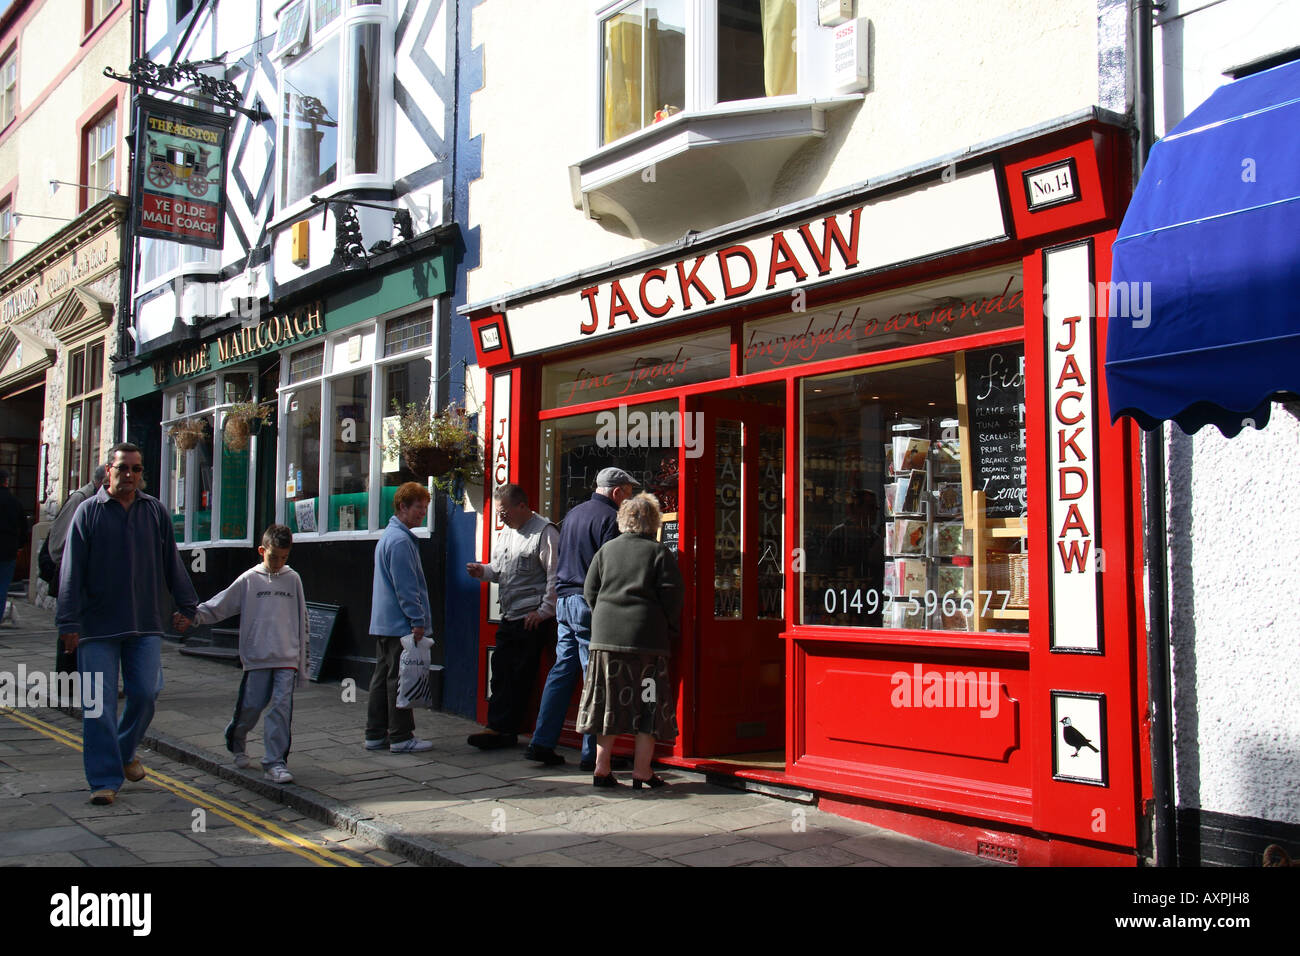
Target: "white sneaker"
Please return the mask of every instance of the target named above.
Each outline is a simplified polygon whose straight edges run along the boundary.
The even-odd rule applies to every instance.
[[[246,753],[239,753],[234,756],[234,766],[239,769],[247,769],[250,765],[251,762]]]
[[[388,745],[386,738],[380,738],[378,739],[365,739],[364,746],[366,750],[371,751],[386,749]]]
[[[425,752],[433,749],[433,744],[432,742],[413,737],[405,741],[390,746],[390,753],[408,753]]]
[[[294,779],[292,775],[284,765],[276,765],[267,769],[264,774],[264,778],[271,782],[279,784],[287,784],[292,783]]]
[[[16,606],[13,600],[8,601],[4,616],[4,619],[8,620],[14,628],[21,626],[16,611]]]

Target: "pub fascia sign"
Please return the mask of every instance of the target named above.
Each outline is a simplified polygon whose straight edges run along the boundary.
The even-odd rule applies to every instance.
[[[1006,236],[996,175],[991,167],[982,167],[734,244],[718,247],[646,271],[512,307],[507,317],[515,355],[531,354],[654,323],[670,321],[769,296],[790,294],[796,310],[799,289]]]
[[[73,283],[89,278],[116,264],[117,232],[114,230],[85,245],[41,271],[41,275],[7,297],[0,306],[0,314],[5,322],[12,322],[39,308],[49,304]]]
[[[224,366],[319,335],[324,333],[322,304],[318,301],[297,309],[275,314],[251,326],[242,326],[222,335],[215,340],[218,366]],[[155,385],[164,385],[169,379],[179,380],[203,373],[212,369],[211,350],[213,341],[190,350],[179,353],[169,361],[161,360],[153,364]]]

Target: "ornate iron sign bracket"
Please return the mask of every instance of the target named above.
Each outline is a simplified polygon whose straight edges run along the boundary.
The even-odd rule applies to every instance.
[[[259,123],[273,119],[272,115],[257,107],[246,107],[241,104],[239,91],[231,81],[213,77],[201,71],[203,64],[186,61],[172,65],[162,65],[145,58],[139,58],[132,63],[128,74],[118,74],[110,67],[104,67],[104,75],[135,87],[163,91],[238,112]],[[182,92],[174,88],[182,79],[198,87],[198,92]]]

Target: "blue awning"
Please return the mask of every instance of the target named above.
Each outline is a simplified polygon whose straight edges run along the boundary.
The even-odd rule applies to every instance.
[[[1261,428],[1268,418],[1270,398],[1280,393],[1300,393],[1300,62],[1293,62],[1223,85],[1153,148],[1113,247],[1111,313],[1128,298],[1128,313],[1110,316],[1105,364],[1112,420],[1127,414],[1148,430],[1171,418],[1188,434],[1213,423],[1229,438],[1249,423]]]

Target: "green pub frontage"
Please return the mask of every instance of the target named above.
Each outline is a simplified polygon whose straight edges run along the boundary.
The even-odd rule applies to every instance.
[[[438,400],[447,375],[438,353],[439,330],[446,327],[454,263],[451,247],[429,239],[401,252],[374,256],[365,271],[339,272],[274,300],[235,300],[233,312],[182,324],[135,357],[119,378],[127,437],[144,450],[149,489],[170,511],[175,537],[201,598],[211,596],[256,562],[261,533],[270,522],[286,523],[295,534],[291,563],[302,574],[309,601],[337,607],[326,657],[312,665],[321,678],[368,681],[375,656],[368,632],[374,545],[392,514],[392,496],[403,481],[420,480],[399,457],[384,454],[384,420],[409,404]],[[446,534],[431,508],[427,525],[415,531],[428,580],[442,580]],[[216,631],[211,652],[219,657],[233,641]],[[442,619],[441,588],[430,588],[435,621]]]

